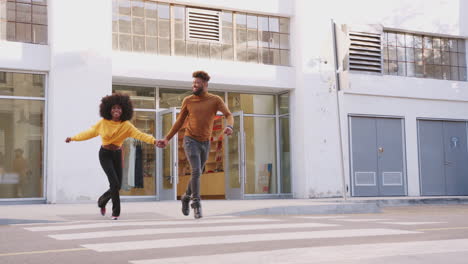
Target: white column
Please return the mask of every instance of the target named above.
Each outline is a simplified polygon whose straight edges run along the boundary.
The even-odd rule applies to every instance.
[[[292,22],[292,61],[296,69],[296,86],[291,98],[291,117],[292,121],[291,128],[293,183],[293,197],[300,198],[341,197],[342,183],[340,163],[339,135],[337,117],[335,83],[333,67],[333,48],[330,13],[332,8],[319,6],[313,1],[303,0],[296,0],[294,15]]]
[[[112,42],[112,1],[82,0],[78,1],[66,0],[48,0],[49,20],[50,70],[48,88],[48,122],[47,131],[48,135],[47,176],[47,200],[52,203],[82,201],[93,201],[108,187],[107,179],[100,166],[98,158],[98,150],[101,142],[99,138],[83,142],[64,143],[64,139],[88,128],[100,119],[99,114],[100,98],[112,92],[112,66],[111,62]]]

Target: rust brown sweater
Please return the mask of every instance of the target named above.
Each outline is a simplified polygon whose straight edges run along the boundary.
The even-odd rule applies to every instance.
[[[165,138],[169,140],[180,130],[187,118],[188,118],[185,135],[193,138],[199,141],[209,141],[213,127],[213,122],[217,112],[218,111],[222,112],[226,118],[228,125],[233,126],[234,124],[234,120],[232,115],[223,101],[219,96],[204,92],[199,96],[193,95],[186,97],[183,101],[181,111],[177,119],[172,128],[166,136]]]

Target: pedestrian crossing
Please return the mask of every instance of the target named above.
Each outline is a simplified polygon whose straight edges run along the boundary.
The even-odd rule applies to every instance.
[[[147,219],[120,221],[105,220],[82,223],[78,222],[30,225],[22,226],[23,229],[61,241],[67,240],[76,243],[77,247],[103,254],[107,252],[140,252],[147,249],[155,258],[128,259],[128,263],[141,264],[180,263],[268,263],[303,263],[295,261],[301,258],[309,259],[308,263],[319,263],[324,262],[336,263],[349,254],[368,253],[378,256],[391,256],[397,254],[407,254],[411,248],[422,254],[434,247],[436,242],[441,243],[443,252],[458,252],[467,247],[452,246],[452,240],[424,241],[378,244],[374,249],[372,244],[325,246],[306,247],[277,249],[268,249],[269,244],[287,245],[295,241],[319,241],[323,239],[340,241],[349,238],[361,239],[375,237],[395,237],[409,235],[417,235],[424,232],[410,227],[425,225],[436,225],[444,222],[416,222],[387,219],[343,216],[302,216],[280,217],[253,217],[238,216],[234,217],[207,217],[199,220],[189,219],[163,219],[159,220]],[[194,249],[204,246],[233,248],[251,243],[264,250],[246,251],[240,247],[239,252],[220,254],[215,251],[198,257],[195,249],[191,256],[160,256],[158,252],[177,248]],[[457,242],[467,245],[468,240],[461,239]],[[319,260],[322,262],[310,262],[311,259]],[[362,223],[369,223],[369,225],[364,228]]]
[[[305,264],[316,263],[327,264],[346,263],[360,264],[364,263],[395,263],[393,262],[382,262],[377,259],[386,257],[399,256],[413,256],[442,253],[464,252],[468,253],[467,245],[468,239],[454,239],[452,240],[442,240],[390,243],[368,244],[337,246],[317,247],[298,248],[278,250],[246,252],[223,254],[217,254],[205,256],[178,257],[172,258],[154,259],[131,261],[129,262],[133,264],[178,264],[182,263],[199,264],[215,264],[260,263],[277,264],[292,263],[297,264],[301,263]],[[372,260],[368,262],[364,260]]]

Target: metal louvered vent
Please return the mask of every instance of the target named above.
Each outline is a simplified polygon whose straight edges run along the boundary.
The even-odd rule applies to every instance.
[[[350,47],[349,48],[349,57],[348,61],[349,65],[349,70],[363,72],[382,73],[382,59],[381,34],[355,32],[349,32]]]
[[[187,8],[186,11],[187,38],[188,40],[216,42],[221,42],[221,20],[220,11],[206,10],[205,9]]]

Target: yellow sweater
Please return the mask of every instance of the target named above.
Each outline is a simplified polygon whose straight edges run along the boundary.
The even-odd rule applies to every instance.
[[[103,145],[114,144],[112,145],[122,146],[123,142],[126,138],[131,137],[145,142],[149,144],[155,144],[155,138],[148,134],[142,132],[137,129],[130,121],[118,122],[110,120],[102,119],[98,122],[88,130],[82,132],[76,135],[71,138],[72,141],[82,141],[90,139],[99,135],[101,136]]]

